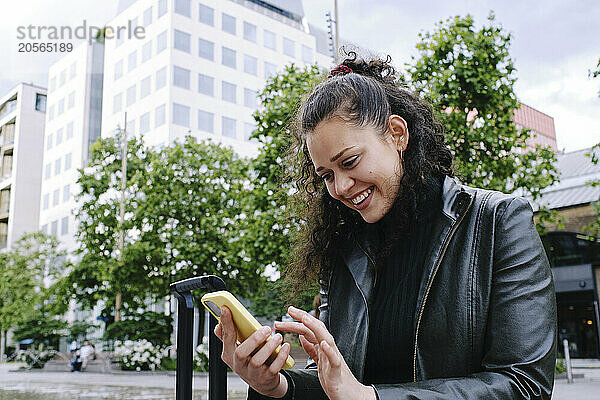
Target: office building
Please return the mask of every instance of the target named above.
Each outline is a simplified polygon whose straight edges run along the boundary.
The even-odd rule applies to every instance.
[[[76,204],[74,195],[78,192],[77,184],[78,170],[87,164],[90,145],[100,137],[102,105],[103,59],[103,44],[96,42],[92,44],[83,43],[50,67],[49,71],[46,124],[44,143],[39,226],[44,232],[58,237],[66,250],[71,252],[78,247],[75,241],[76,223],[73,213]]]
[[[0,222],[0,249],[8,248],[25,233],[37,231],[39,211],[43,140],[46,106],[46,89],[31,84],[21,83],[5,94],[0,101]]]
[[[118,126],[122,127],[127,113],[127,134],[143,136],[145,143],[154,146],[165,146],[190,134],[200,139],[211,138],[235,149],[239,154],[247,156],[255,154],[258,146],[247,139],[255,127],[252,114],[258,107],[257,93],[264,87],[266,80],[291,63],[298,65],[316,64],[329,68],[333,63],[321,36],[312,35],[304,15],[301,1],[217,0],[140,0],[136,1],[121,1],[118,15],[106,25],[113,27],[143,27],[144,37],[106,39],[102,136],[112,135]]]

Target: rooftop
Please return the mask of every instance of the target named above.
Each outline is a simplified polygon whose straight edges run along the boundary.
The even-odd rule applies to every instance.
[[[550,209],[555,209],[585,204],[598,200],[600,197],[600,186],[593,187],[587,184],[593,180],[600,180],[600,165],[594,164],[589,155],[593,148],[584,149],[557,155],[557,166],[560,173],[560,182],[549,187],[543,190],[541,198],[536,201],[533,208],[537,210],[541,204],[545,205]],[[595,148],[594,152],[600,159],[600,150]]]

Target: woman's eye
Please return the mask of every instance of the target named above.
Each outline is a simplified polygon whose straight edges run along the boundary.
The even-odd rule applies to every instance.
[[[321,177],[323,180],[328,181],[331,179],[332,175],[333,174],[327,173],[322,175],[321,176]]]
[[[344,167],[348,167],[353,165],[354,163],[358,158],[358,156],[354,156],[348,159],[344,160],[344,162],[342,163]]]

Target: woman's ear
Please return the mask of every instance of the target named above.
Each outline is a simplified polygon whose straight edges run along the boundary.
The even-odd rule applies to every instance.
[[[407,123],[403,118],[394,114],[389,117],[388,122],[389,131],[391,136],[392,141],[396,147],[397,150],[404,152],[407,147],[409,139],[409,134],[408,130]]]

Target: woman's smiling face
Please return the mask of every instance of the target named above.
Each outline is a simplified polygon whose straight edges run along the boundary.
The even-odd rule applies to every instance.
[[[389,133],[384,136],[373,126],[358,127],[338,117],[332,118],[319,123],[313,132],[308,134],[307,145],[316,173],[323,178],[330,195],[347,206],[359,212],[366,223],[376,223],[390,210],[398,193],[402,170],[399,152],[405,150],[408,140],[408,133],[405,122],[401,117],[393,115],[389,120]]]

